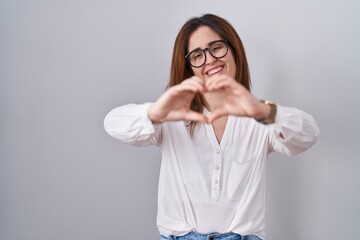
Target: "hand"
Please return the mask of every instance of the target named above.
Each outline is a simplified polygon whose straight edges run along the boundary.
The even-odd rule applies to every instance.
[[[222,92],[224,97],[223,101],[220,104],[217,108],[213,110],[209,119],[210,123],[219,118],[226,115],[230,115],[250,117],[258,119],[268,116],[270,112],[270,106],[262,103],[256,98],[244,87],[239,83],[232,78],[226,75],[215,75],[207,80],[205,87],[208,92]]]
[[[169,88],[160,97],[156,102],[151,105],[148,111],[148,115],[150,120],[154,123],[169,121],[176,121],[180,120],[191,121],[196,121],[208,123],[208,118],[201,113],[194,112],[190,108],[191,103],[196,93],[205,91],[204,80],[198,77],[194,76],[182,82],[182,83]]]

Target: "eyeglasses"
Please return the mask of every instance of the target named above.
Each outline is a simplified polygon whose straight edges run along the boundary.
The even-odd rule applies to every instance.
[[[207,48],[203,49],[198,48],[186,54],[185,58],[190,64],[192,66],[195,68],[198,68],[204,65],[206,61],[206,51],[209,51],[210,55],[215,58],[218,59],[224,57],[228,52],[228,41],[226,40],[218,40],[211,42]]]

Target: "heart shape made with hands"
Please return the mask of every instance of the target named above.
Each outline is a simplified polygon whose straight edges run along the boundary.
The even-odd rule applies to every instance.
[[[177,121],[181,120],[190,121],[197,121],[206,123],[210,123],[223,116],[229,115],[255,117],[261,113],[261,103],[243,86],[231,77],[224,74],[219,75],[215,75],[206,80],[196,76],[190,78],[185,80],[180,84],[171,87],[149,108],[148,113],[149,118],[154,122]],[[211,114],[208,116],[191,110],[190,107],[192,101],[196,93],[202,93],[211,108]]]

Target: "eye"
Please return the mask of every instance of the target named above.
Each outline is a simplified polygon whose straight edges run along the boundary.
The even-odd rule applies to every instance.
[[[215,45],[211,47],[211,50],[214,52],[221,50],[223,47],[223,45],[219,44],[215,44]]]
[[[199,59],[201,56],[201,54],[196,54],[192,57],[195,59]]]
[[[203,55],[203,53],[199,51],[198,52],[194,52],[191,57],[194,61],[197,61],[202,59]]]

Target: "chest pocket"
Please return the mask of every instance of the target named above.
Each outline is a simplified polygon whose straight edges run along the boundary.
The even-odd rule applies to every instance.
[[[228,178],[227,191],[228,198],[234,200],[241,200],[245,194],[246,190],[249,185],[250,178],[251,174],[251,168],[252,162],[251,160],[244,163],[239,163],[235,161],[232,161],[232,163]]]

